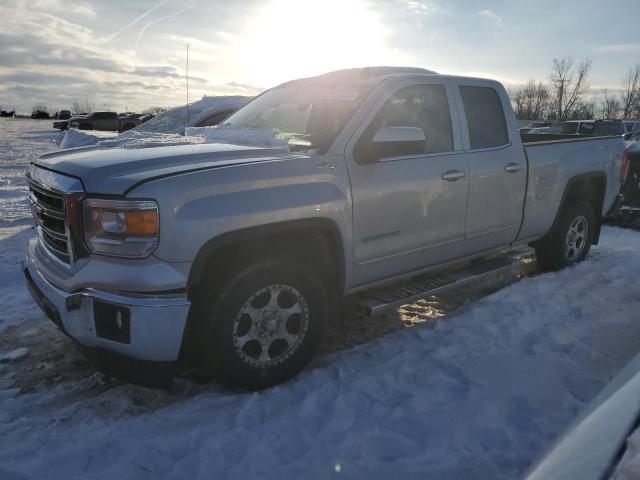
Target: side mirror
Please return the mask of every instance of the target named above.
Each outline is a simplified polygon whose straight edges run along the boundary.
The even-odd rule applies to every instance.
[[[425,132],[421,128],[415,127],[385,127],[376,131],[369,147],[369,151],[361,155],[361,163],[373,163],[381,159],[391,157],[413,155],[418,155],[424,152],[426,140]]]
[[[624,140],[630,140],[635,133],[638,133],[636,132],[629,132],[624,134]]]

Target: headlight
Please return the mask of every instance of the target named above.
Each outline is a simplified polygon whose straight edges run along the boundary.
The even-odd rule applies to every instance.
[[[123,201],[96,199],[88,199],[83,202],[84,239],[87,246],[93,253],[132,258],[143,258],[149,256],[158,244],[159,220],[157,202],[147,200],[143,201]]]

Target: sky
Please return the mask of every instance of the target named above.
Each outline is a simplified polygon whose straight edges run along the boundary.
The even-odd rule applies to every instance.
[[[620,88],[625,74],[640,58],[640,1],[498,0],[221,0],[0,0],[0,108],[16,107],[19,113],[29,113],[34,104],[46,104],[53,112],[87,98],[100,109],[140,111],[151,106],[174,106],[186,103],[186,50],[189,43],[189,100],[194,100],[204,95],[253,95],[287,80],[344,68],[375,65],[421,66],[442,73],[494,78],[513,88],[531,79],[548,80],[553,57],[592,58],[593,66],[589,81],[592,96],[598,95],[605,88],[613,92]]]

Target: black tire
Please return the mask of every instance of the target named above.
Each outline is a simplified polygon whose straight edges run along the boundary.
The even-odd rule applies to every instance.
[[[199,356],[201,365],[207,374],[217,379],[226,387],[259,390],[288,380],[301,371],[314,356],[326,330],[328,315],[328,303],[325,288],[316,274],[306,266],[289,260],[259,262],[241,269],[216,286],[213,279],[206,283],[220,292],[212,295],[202,291],[200,295],[201,306],[197,320],[198,327],[195,331],[202,335]],[[233,335],[238,334],[240,321],[247,322],[246,317],[239,312],[253,295],[269,286],[285,286],[293,289],[302,296],[307,312],[306,330],[303,335],[299,333],[295,348],[288,355],[284,355],[273,365],[256,365],[249,362],[259,363],[259,359],[252,358],[244,350],[240,351],[235,342],[240,339]],[[264,328],[264,321],[256,323],[256,328]],[[272,340],[270,348],[281,340]]]
[[[595,215],[591,204],[583,201],[570,201],[563,210],[557,223],[548,238],[539,243],[535,249],[538,264],[543,271],[554,271],[582,261],[587,257],[593,241],[596,228]],[[581,242],[579,235],[572,235],[571,229],[581,224],[583,219],[586,226],[586,232]],[[574,248],[569,247],[572,238],[576,239]]]

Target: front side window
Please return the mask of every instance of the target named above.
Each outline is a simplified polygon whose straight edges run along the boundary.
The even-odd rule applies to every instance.
[[[469,132],[470,142],[472,149],[492,148],[502,146],[508,143],[508,137],[505,117],[501,101],[495,89],[488,87],[466,86],[460,86],[460,90]]]
[[[367,149],[376,148],[372,144],[372,140],[375,134],[379,129],[387,127],[416,127],[423,130],[426,140],[422,153],[429,154],[453,151],[453,137],[449,106],[444,86],[432,84],[407,87],[396,92],[383,106],[358,142],[355,153],[358,158],[368,156]],[[400,149],[397,155],[390,154],[384,156],[402,156]]]

